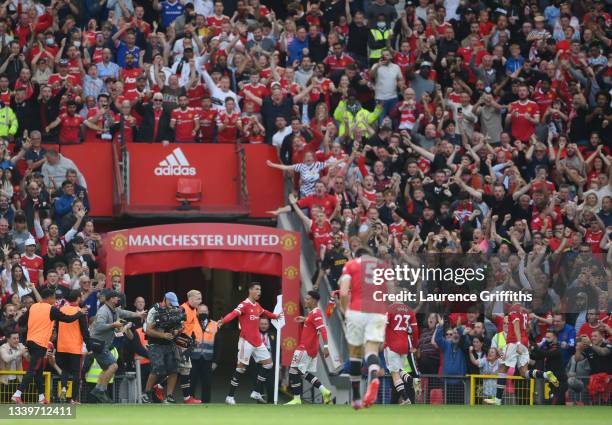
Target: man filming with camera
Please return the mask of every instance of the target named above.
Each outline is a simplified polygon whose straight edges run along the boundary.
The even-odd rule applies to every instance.
[[[177,295],[173,292],[167,292],[161,302],[153,306],[149,311],[144,328],[148,343],[149,358],[151,363],[151,370],[145,388],[145,392],[142,401],[149,404],[154,397],[153,388],[160,377],[166,376],[166,397],[163,403],[176,403],[173,395],[177,379],[177,375],[179,358],[178,351],[175,345],[175,338],[180,332],[186,317],[184,310],[180,309]]]
[[[106,393],[108,383],[117,370],[118,366],[115,358],[110,351],[115,337],[115,333],[124,328],[128,324],[122,319],[133,318],[142,318],[147,312],[132,312],[119,308],[121,294],[114,290],[106,289],[103,293],[106,302],[98,309],[95,319],[90,328],[90,342],[95,360],[103,371],[99,376],[95,388],[89,393],[100,402],[105,403],[111,403],[112,399]],[[93,361],[90,357],[89,362]]]

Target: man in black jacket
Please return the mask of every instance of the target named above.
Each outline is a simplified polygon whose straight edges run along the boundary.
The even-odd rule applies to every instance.
[[[60,101],[67,89],[65,81],[64,86],[58,91],[56,95],[52,95],[52,87],[48,85],[41,86],[40,95],[38,99],[39,117],[39,126],[37,130],[43,131],[49,124],[56,120],[59,114],[60,108]],[[59,132],[59,125],[48,132],[49,133],[43,133],[43,143],[57,143]]]
[[[552,396],[549,401],[551,404],[565,406],[565,394],[567,390],[567,378],[564,367],[562,354],[558,342],[558,333],[550,328],[545,335],[545,339],[537,346],[532,347],[530,354],[530,359],[536,361],[543,360],[544,364],[544,370],[553,372],[559,382],[558,386],[550,385]]]
[[[144,118],[136,134],[135,141],[140,142],[161,142],[165,145],[174,140],[172,129],[170,127],[171,113],[163,105],[163,95],[160,93],[155,93],[150,104],[144,104],[140,100],[135,106],[135,110]]]

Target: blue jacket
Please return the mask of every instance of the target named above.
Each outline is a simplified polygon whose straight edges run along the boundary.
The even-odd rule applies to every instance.
[[[435,341],[442,352],[442,359],[443,363],[442,370],[442,375],[458,375],[462,376],[466,374],[466,360],[465,355],[459,344],[451,342],[445,339],[444,334],[444,328],[438,325],[435,332]],[[463,328],[457,328],[460,338],[463,336]],[[448,380],[449,383],[455,383],[459,381]]]
[[[76,198],[76,196],[70,196],[65,194],[56,199],[54,206],[56,221],[60,222],[62,217],[71,212],[72,204]]]
[[[289,57],[288,58],[288,66],[292,66],[295,60],[301,61],[303,56],[303,49],[309,47],[308,36],[302,43],[296,36],[289,44],[287,47]]]
[[[565,325],[558,334],[558,341],[561,351],[563,359],[563,365],[566,366],[575,351],[575,347],[576,331],[574,327],[566,323]],[[564,342],[567,344],[564,349],[562,346]]]

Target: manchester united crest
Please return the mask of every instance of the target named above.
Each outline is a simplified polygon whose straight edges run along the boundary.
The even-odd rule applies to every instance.
[[[123,251],[127,246],[128,241],[127,237],[123,234],[117,234],[112,237],[110,243],[114,250],[119,251]]]
[[[296,279],[298,275],[298,271],[297,268],[293,266],[290,266],[286,268],[284,272],[285,277],[286,277],[291,280]]]
[[[296,303],[292,301],[289,301],[283,305],[283,310],[286,315],[291,315],[289,316],[296,314],[297,312],[298,307]]]
[[[280,242],[284,250],[289,251],[293,250],[297,245],[297,237],[292,234],[286,234],[281,237]]]
[[[123,273],[121,268],[116,266],[109,268],[109,273],[111,277],[116,276],[122,276]]]
[[[296,342],[295,338],[291,337],[285,337],[287,338],[283,338],[282,345],[281,343],[283,349],[288,351],[292,351],[294,350],[296,346]]]

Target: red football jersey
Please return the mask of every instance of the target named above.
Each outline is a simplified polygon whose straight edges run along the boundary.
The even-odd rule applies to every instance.
[[[374,274],[376,269],[385,267],[380,260],[370,256],[361,256],[346,263],[343,269],[341,279],[348,277],[350,280],[350,298],[349,309],[351,310],[369,313],[373,313],[386,314],[386,305],[381,301],[375,301],[380,298],[386,293],[386,288],[384,284],[380,285],[375,284]],[[379,291],[383,292],[378,297],[375,293]]]
[[[316,357],[319,347],[319,340],[318,333],[320,333],[324,343],[327,343],[328,338],[326,329],[320,309],[317,307],[309,313],[304,323],[299,345],[297,346],[297,350],[305,350],[310,357]]]
[[[133,68],[129,69],[122,69],[120,73],[120,77],[124,84],[124,91],[128,91],[136,88],[137,77],[141,75],[144,71],[140,68]]]
[[[219,35],[221,31],[222,24],[230,21],[230,17],[223,15],[220,16],[222,17],[217,17],[216,15],[212,15],[207,18],[207,26],[213,30],[214,35]]]
[[[175,129],[175,142],[192,142],[194,138],[193,130],[195,129],[195,121],[198,117],[198,115],[193,108],[187,107],[184,111],[180,108],[174,109],[171,113],[171,119],[176,120]]]
[[[247,298],[241,303],[230,313],[221,320],[221,324],[226,324],[235,318],[239,316],[240,332],[240,337],[256,347],[260,346],[263,342],[259,329],[259,320],[262,315],[271,319],[275,319],[279,317],[275,314],[266,310],[256,302],[254,303]]]
[[[253,112],[260,112],[261,106],[255,102],[251,100],[245,95],[245,91],[251,93],[259,98],[263,99],[269,94],[269,90],[265,85],[261,84],[254,85],[250,84],[245,84],[242,91],[238,94],[243,98],[243,105],[249,101],[253,106]]]
[[[509,109],[509,113],[512,117],[511,126],[511,133],[513,138],[521,140],[523,142],[527,142],[535,131],[535,125],[525,118],[525,114],[529,114],[532,118],[537,114],[539,114],[540,109],[537,103],[530,101],[523,103],[516,101],[510,104]],[[513,115],[514,112],[518,112],[518,116]]]
[[[200,108],[198,112],[199,113],[200,127],[200,131],[202,139],[202,142],[207,142],[209,143],[213,141],[214,130],[216,125],[217,110],[211,108],[207,110]]]
[[[84,120],[82,116],[78,115],[70,116],[66,113],[60,115],[61,122],[60,126],[59,135],[59,139],[60,143],[65,144],[74,144],[79,143],[80,139],[80,127]]]
[[[416,320],[416,315],[410,307],[404,304],[394,303],[389,306],[387,314],[387,324],[385,334],[385,346],[390,348],[394,352],[400,354],[408,354],[409,348],[408,340],[410,337],[412,347],[416,347],[416,343],[419,337],[418,328]]]
[[[344,70],[347,66],[347,65],[351,64],[355,62],[353,58],[346,54],[342,53],[340,58],[338,58],[334,55],[330,55],[326,57],[322,62],[328,67],[331,72]]]
[[[301,208],[306,208],[310,210],[310,214],[312,218],[312,214],[313,210],[312,206],[317,205],[323,209],[327,218],[330,219],[336,207],[337,203],[337,199],[334,195],[326,194],[322,197],[319,197],[313,194],[305,197],[298,200],[298,206]]]
[[[324,225],[318,226],[313,219],[310,229],[310,237],[313,243],[317,257],[321,251],[321,246],[328,246],[332,241],[332,228],[330,223],[327,219]]]
[[[60,91],[61,87],[54,88],[54,84],[57,83],[61,83],[65,80],[69,80],[72,85],[75,86],[79,85],[77,79],[75,79],[73,75],[69,74],[62,78],[60,74],[53,74],[49,76],[48,83],[52,88],[52,94],[55,95]]]
[[[509,315],[508,335],[506,339],[506,343],[517,343],[519,342],[528,347],[528,337],[527,333],[528,321],[528,314],[518,311],[511,311]],[[518,322],[521,335],[521,341],[518,341],[518,337],[515,332],[514,327],[514,322]]]
[[[35,255],[31,258],[29,258],[24,254],[22,254],[20,260],[21,266],[25,268],[28,272],[29,278],[31,283],[33,283],[37,288],[41,282],[39,282],[39,272],[43,270],[44,266],[44,262],[41,256]]]
[[[235,143],[238,136],[238,127],[237,122],[240,120],[241,116],[240,112],[235,111],[231,113],[226,113],[228,112],[219,109],[216,121],[218,127],[224,124],[224,129],[219,129],[218,133],[217,138],[218,143]]]

